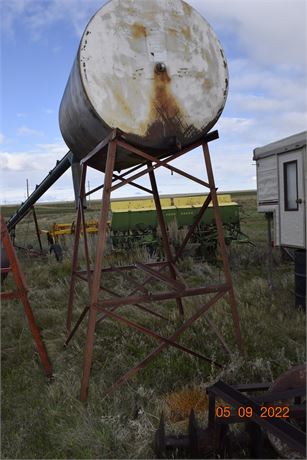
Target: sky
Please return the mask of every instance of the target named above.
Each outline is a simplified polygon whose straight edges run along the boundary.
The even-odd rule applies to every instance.
[[[256,171],[252,156],[255,148],[307,129],[307,38],[306,34],[307,0],[186,0],[209,22],[222,44],[228,63],[230,82],[228,98],[222,115],[214,128],[219,130],[220,139],[211,143],[210,148],[216,184],[221,191],[256,189]],[[93,14],[106,2],[102,0],[0,0],[1,21],[1,97],[0,142],[0,204],[19,203],[26,199],[26,178],[29,182],[30,193],[65,154],[68,150],[62,138],[58,123],[58,109],[83,31]],[[157,176],[160,194],[204,192],[200,186],[167,171],[160,171]],[[64,201],[73,199],[71,174],[69,170],[43,197],[40,201]],[[206,179],[201,152],[193,152],[181,159],[177,166],[191,173],[197,171],[200,178]],[[103,176],[92,170],[88,178],[91,189],[103,182]],[[138,188],[124,187],[117,192],[116,197],[138,195]]]

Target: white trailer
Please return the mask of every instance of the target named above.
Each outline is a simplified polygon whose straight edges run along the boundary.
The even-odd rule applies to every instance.
[[[302,132],[261,147],[255,148],[253,158],[256,162],[257,176],[257,201],[258,211],[273,215],[274,235],[274,245],[287,248],[300,249],[306,249],[306,243],[307,239],[306,234],[307,229],[306,220],[307,166],[306,147],[307,131]]]

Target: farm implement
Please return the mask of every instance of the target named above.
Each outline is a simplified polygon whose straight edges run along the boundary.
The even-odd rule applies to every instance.
[[[144,197],[136,199],[132,198],[111,200],[109,223],[110,237],[114,249],[128,249],[138,246],[146,246],[150,251],[158,250],[160,246],[160,237],[154,199]],[[207,196],[199,195],[183,195],[165,196],[161,198],[161,207],[172,245],[176,248],[186,235],[188,227],[193,224],[206,197]],[[201,220],[191,244],[199,256],[214,254],[217,246],[217,233],[214,221],[212,204]],[[239,205],[231,200],[231,194],[220,194],[218,199],[222,217],[226,243],[229,244],[235,240],[245,241],[244,236],[240,230]],[[66,236],[75,234],[75,222],[69,223],[55,223],[47,230],[40,230],[47,235],[49,244],[60,244]],[[85,222],[85,230],[87,234],[98,234],[98,220],[90,219]],[[84,228],[81,228],[81,236]]]

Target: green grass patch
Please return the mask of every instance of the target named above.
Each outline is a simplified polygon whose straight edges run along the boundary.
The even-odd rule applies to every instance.
[[[278,251],[274,251],[274,268],[271,289],[267,279],[266,221],[256,210],[256,194],[246,193],[234,197],[241,207],[242,229],[256,245],[239,244],[229,247],[230,261],[247,356],[246,361],[237,353],[230,309],[225,299],[210,310],[209,316],[224,337],[233,352],[231,357],[224,351],[204,318],[198,321],[182,335],[179,342],[223,364],[221,369],[171,348],[165,350],[133,379],[108,398],[104,391],[120,376],[157,346],[158,342],[109,319],[97,324],[88,404],[84,405],[78,399],[79,395],[86,327],[84,322],[68,347],[64,349],[66,312],[69,288],[72,240],[67,239],[63,263],[59,265],[50,254],[44,259],[29,258],[23,251],[19,255],[29,289],[29,298],[54,368],[54,382],[47,384],[21,305],[18,301],[2,302],[2,459],[90,459],[113,458],[154,458],[153,445],[154,433],[158,426],[163,400],[168,393],[189,387],[206,386],[220,378],[229,383],[246,383],[271,381],[292,366],[305,361],[305,313],[294,308],[294,268],[291,262],[283,260]],[[131,306],[120,309],[121,313],[166,336],[170,336],[179,323],[175,303],[168,301],[155,306],[156,310],[170,318],[170,323],[150,316]],[[221,264],[211,265],[188,257],[180,262],[179,268],[190,287],[218,280],[221,276]],[[42,206],[38,211],[39,219],[46,227],[54,222],[69,222],[75,219],[73,205],[62,204],[58,207],[54,204]],[[150,256],[142,250],[109,254],[107,263],[123,265],[137,260],[150,260]],[[17,227],[18,238],[36,247],[34,227],[29,217]],[[74,320],[89,300],[87,286],[81,282],[77,284]],[[122,294],[130,283],[117,276],[113,275],[104,279],[109,287]],[[186,312],[190,316],[205,298],[184,300]],[[98,212],[98,205],[93,204],[92,215]],[[95,252],[93,239],[92,244],[92,256]],[[136,272],[135,279],[143,279]]]

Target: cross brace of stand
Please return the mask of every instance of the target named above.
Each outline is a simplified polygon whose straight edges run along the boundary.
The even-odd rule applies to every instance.
[[[20,299],[23,305],[30,329],[32,335],[36,345],[45,373],[48,378],[52,378],[52,368],[39,330],[36,324],[34,316],[28,299],[26,283],[13,245],[3,216],[0,216],[1,224],[1,243],[5,251],[9,264],[9,266],[5,268],[1,268],[1,273],[12,273],[16,287],[15,291],[0,292],[0,299],[5,300]]]
[[[106,391],[109,395],[145,366],[166,347],[173,346],[180,350],[219,366],[220,364],[178,343],[176,339],[200,317],[205,317],[225,349],[230,351],[222,336],[212,322],[206,316],[206,312],[221,299],[225,298],[230,306],[237,344],[242,355],[244,351],[239,319],[232,281],[216,189],[209,151],[208,142],[218,138],[217,131],[210,133],[198,142],[160,159],[124,141],[119,130],[113,130],[110,135],[82,160],[82,168],[79,199],[76,223],[66,327],[67,331],[66,344],[67,346],[84,319],[88,315],[80,398],[83,401],[87,401],[91,368],[93,359],[94,337],[97,323],[106,318],[110,318],[157,340],[160,344],[140,362],[119,379]],[[164,260],[156,263],[139,263],[122,267],[103,267],[108,229],[108,216],[111,194],[115,190],[128,184],[153,195],[164,253]],[[155,172],[159,168],[165,168],[205,187],[209,192],[194,222],[176,253],[172,254],[167,228],[162,210]],[[182,254],[185,247],[192,237],[208,207],[212,203],[218,238],[218,244],[224,272],[224,282],[191,288],[186,285],[176,265]],[[115,312],[119,308],[131,305],[147,313],[163,319],[168,319],[145,304],[165,300],[174,300],[182,324],[167,338]],[[102,188],[102,198],[94,266],[91,267],[87,237],[85,229],[85,197]],[[174,160],[181,157],[197,147],[202,147],[207,174],[208,183],[170,164]],[[87,169],[95,159],[102,154],[106,155],[104,184],[86,193],[86,179]],[[72,326],[74,299],[77,279],[88,282],[89,302],[84,308],[76,323]],[[120,274],[134,286],[125,296],[106,288],[103,282],[108,273]],[[115,174],[114,169],[118,147],[125,150],[137,158],[138,164],[122,174]],[[183,298],[210,295],[205,303],[198,300],[196,312],[185,320]],[[80,230],[83,230],[83,239],[86,270],[78,270],[80,238]],[[151,189],[138,184],[135,180],[148,175]],[[141,283],[134,280],[132,274],[136,270],[146,275],[145,280]],[[160,283],[161,287],[156,293],[151,290],[153,280]],[[100,292],[108,293],[112,298],[101,299]]]

